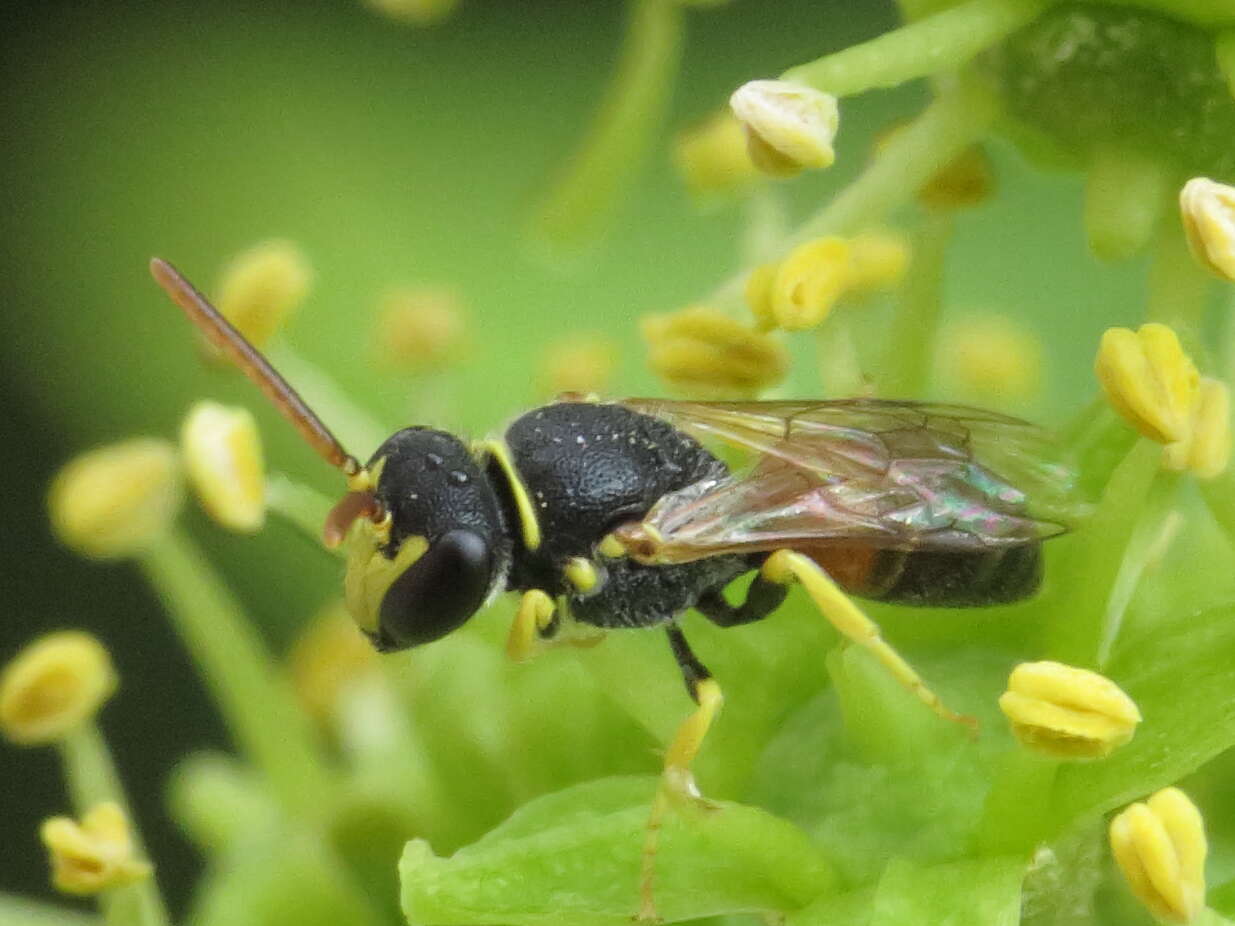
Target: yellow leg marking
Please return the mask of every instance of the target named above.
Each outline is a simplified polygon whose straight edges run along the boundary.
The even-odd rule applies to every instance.
[[[679,728],[665,754],[665,763],[660,784],[655,795],[646,829],[642,853],[640,895],[641,900],[637,920],[644,922],[658,922],[653,895],[656,858],[665,817],[673,804],[688,799],[701,799],[689,767],[722,705],[723,699],[719,684],[713,678],[705,678],[696,684],[694,694],[698,706]]]
[[[544,630],[550,624],[555,608],[554,602],[547,593],[537,588],[523,592],[519,606],[508,636],[506,647],[507,656],[513,661],[526,661],[534,655],[539,632]]]
[[[799,553],[786,549],[772,554],[765,562],[761,572],[767,580],[785,585],[795,580],[801,583],[822,615],[844,636],[869,652],[898,680],[939,716],[950,721],[959,722],[976,730],[975,718],[958,714],[947,708],[912,667],[882,638],[879,628],[833,581],[814,561]]]

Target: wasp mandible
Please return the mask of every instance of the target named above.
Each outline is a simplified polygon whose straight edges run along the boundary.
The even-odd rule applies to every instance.
[[[636,398],[604,403],[571,396],[518,416],[501,435],[470,444],[447,432],[417,425],[398,430],[362,465],[254,347],[169,263],[155,258],[150,272],[196,326],[249,376],[318,453],[346,476],[348,491],[327,517],[323,537],[328,546],[346,545],[345,601],[361,631],[383,653],[423,644],[448,635],[503,590],[520,594],[507,648],[518,659],[574,622],[602,629],[663,627],[695,708],[671,741],[643,852],[642,915],[650,918],[657,834],[672,797],[696,794],[689,768],[722,702],[719,685],[689,647],[676,618],[692,607],[722,627],[758,621],[773,613],[797,581],[840,633],[869,652],[931,709],[949,720],[968,720],[949,710],[847,595],[912,605],[975,606],[1012,602],[1033,594],[1041,582],[1040,541],[1064,531],[1072,477],[1042,430],[1013,418],[962,406],[872,399],[708,403]],[[749,452],[754,464],[736,473],[703,445],[708,440]],[[741,604],[731,604],[722,591],[731,581],[753,571]]]

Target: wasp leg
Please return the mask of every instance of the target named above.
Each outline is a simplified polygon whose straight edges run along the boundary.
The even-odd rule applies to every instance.
[[[706,667],[694,655],[680,629],[671,625],[667,630],[670,643],[688,692],[698,706],[678,729],[666,752],[661,782],[656,793],[647,825],[642,853],[639,920],[645,922],[657,922],[653,893],[655,861],[665,816],[676,801],[701,799],[689,766],[700,747],[722,704],[723,699],[720,687]]]
[[[514,661],[526,661],[534,655],[538,639],[551,635],[556,626],[556,609],[552,598],[541,589],[531,589],[523,593],[507,639],[506,650],[508,658]]]
[[[786,584],[773,582],[760,573],[755,576],[748,588],[743,603],[736,607],[730,604],[719,590],[712,590],[701,596],[695,608],[717,625],[727,627],[759,621],[768,616],[782,604],[789,592]]]
[[[822,615],[845,637],[868,651],[899,681],[942,718],[965,724],[976,731],[975,718],[958,714],[947,708],[911,666],[882,638],[879,628],[833,581],[822,568],[807,556],[791,550],[778,550],[763,563],[761,574],[770,582],[786,585],[796,580],[801,583]]]

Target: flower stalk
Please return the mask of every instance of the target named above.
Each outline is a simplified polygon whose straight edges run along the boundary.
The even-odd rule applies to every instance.
[[[786,80],[799,82],[840,97],[853,95],[870,89],[893,87],[910,80],[958,68],[986,49],[1036,17],[1049,5],[1049,0],[969,0],[866,42],[789,69],[781,77]]]
[[[273,792],[290,812],[312,819],[321,813],[332,775],[304,714],[299,710],[285,680],[280,677],[255,630],[209,562],[186,535],[178,529],[140,559],[140,565],[166,605],[171,618],[199,667],[241,749],[266,777]]]

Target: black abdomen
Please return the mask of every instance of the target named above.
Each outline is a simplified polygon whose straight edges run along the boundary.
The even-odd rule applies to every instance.
[[[869,599],[913,606],[936,607],[982,607],[1014,602],[1032,596],[1040,587],[1042,576],[1041,543],[1032,543],[1004,549],[980,552],[909,552],[857,546],[830,547],[808,553],[849,593]]]

